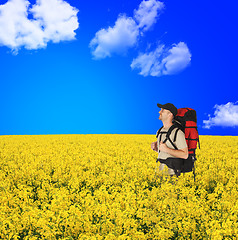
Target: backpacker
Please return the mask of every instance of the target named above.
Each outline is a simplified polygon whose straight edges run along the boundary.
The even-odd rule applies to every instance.
[[[185,136],[188,148],[189,155],[188,159],[170,158],[163,162],[167,165],[167,166],[175,170],[175,174],[178,170],[183,173],[193,171],[194,175],[194,180],[195,178],[195,172],[194,163],[196,159],[196,155],[195,152],[197,147],[197,143],[199,144],[199,148],[200,148],[199,137],[197,129],[197,122],[196,111],[190,108],[181,108],[177,110],[177,114],[173,120],[173,124],[170,128],[166,134],[166,139],[165,137],[164,144],[168,139],[176,151],[178,149],[174,143],[176,140],[178,130],[181,129],[185,134]],[[161,137],[164,132],[161,132],[162,126],[157,132],[156,137],[157,137],[157,139],[160,134],[160,138],[159,142],[161,141]],[[174,128],[177,128],[176,133],[175,131],[174,139],[170,139],[170,135]]]

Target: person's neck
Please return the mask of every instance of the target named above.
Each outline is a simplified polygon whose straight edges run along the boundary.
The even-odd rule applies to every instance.
[[[169,122],[163,122],[163,125],[165,129],[169,129],[173,124],[170,120]]]

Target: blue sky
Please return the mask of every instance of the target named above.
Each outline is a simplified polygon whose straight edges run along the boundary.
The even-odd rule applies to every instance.
[[[177,108],[189,107],[197,111],[199,135],[238,135],[237,57],[238,51],[237,17],[238,4],[234,1],[192,1],[188,0],[174,1],[158,1],[154,0],[140,1],[105,1],[77,1],[43,0],[39,1],[11,0],[0,2],[0,74],[0,135],[50,134],[154,134],[162,124],[159,118],[157,103],[172,102]]]

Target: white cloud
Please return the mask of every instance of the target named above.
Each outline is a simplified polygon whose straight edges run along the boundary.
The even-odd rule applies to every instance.
[[[147,1],[142,1],[139,7],[139,9],[134,11],[134,18],[123,15],[119,15],[119,16],[113,27],[109,27],[106,29],[102,29],[97,32],[94,37],[91,41],[89,45],[92,51],[92,55],[93,55],[95,59],[100,59],[108,57],[111,57],[113,53],[121,54],[125,53],[129,48],[133,47],[137,44],[139,37],[140,33],[147,30],[156,22],[159,10],[162,9],[163,4],[161,2],[154,0],[149,0]]]
[[[134,10],[134,17],[135,19],[138,23],[138,27],[144,31],[146,31],[155,23],[156,23],[158,16],[158,11],[163,9],[164,8],[164,4],[161,2],[155,0],[151,0],[145,1],[143,0],[140,5],[138,10]]]
[[[181,42],[176,45],[175,43],[170,49],[165,49],[165,45],[159,45],[155,50],[148,53],[140,54],[137,58],[132,60],[131,68],[133,69],[137,68],[141,70],[139,74],[145,76],[149,75],[158,77],[164,75],[170,75],[175,74],[181,71],[186,68],[189,64],[191,60],[191,54],[187,46],[184,42]]]
[[[92,48],[92,53],[95,59],[99,59],[107,57],[109,57],[114,53],[124,53],[128,48],[133,46],[136,44],[139,33],[138,27],[133,19],[122,15],[117,20],[114,26],[115,27],[110,27],[107,29],[102,29],[98,31],[93,39],[91,40],[90,44],[91,50]]]
[[[37,0],[35,5],[30,8],[30,3],[26,0],[9,0],[8,2],[0,6],[0,44],[8,47],[17,52],[21,47],[25,47],[27,49],[37,49],[46,47],[49,41],[57,42],[67,40],[71,40],[75,39],[75,31],[79,25],[77,15],[78,10],[62,0]],[[29,12],[33,17],[29,19]]]
[[[223,105],[215,105],[214,108],[215,108],[214,117],[212,117],[209,115],[208,114],[209,120],[205,120],[203,121],[204,125],[204,128],[210,129],[213,126],[233,127],[234,127],[238,126],[238,105],[236,105],[238,102],[235,103],[229,102],[227,104]]]

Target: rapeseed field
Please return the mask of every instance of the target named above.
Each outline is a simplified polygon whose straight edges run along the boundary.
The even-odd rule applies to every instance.
[[[238,137],[220,136],[200,136],[201,148],[197,150],[196,173],[196,181],[194,181],[192,172],[181,175],[178,179],[154,176],[157,154],[151,150],[150,144],[157,139],[151,135],[41,135],[37,136],[0,136],[0,239],[7,239],[107,239],[211,239],[215,240],[230,239],[238,239]]]

